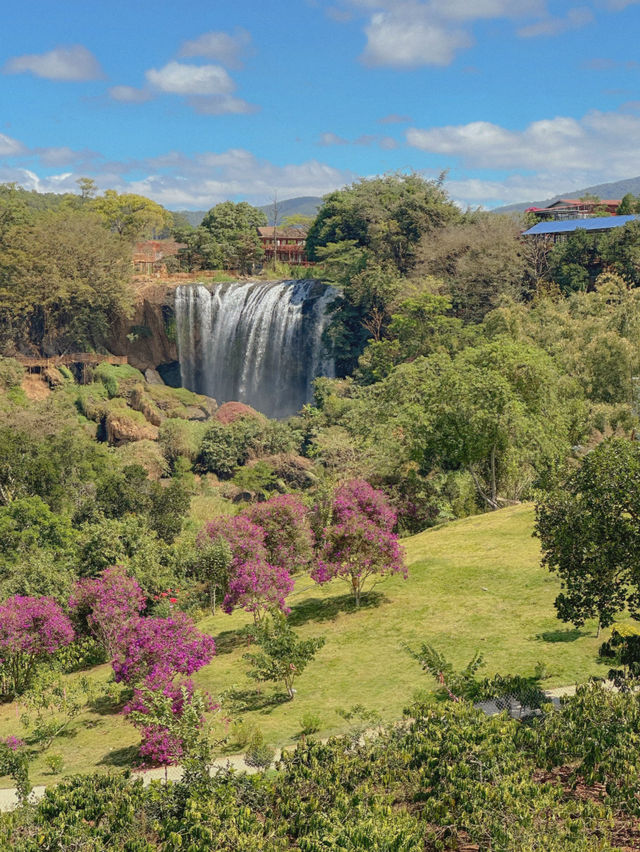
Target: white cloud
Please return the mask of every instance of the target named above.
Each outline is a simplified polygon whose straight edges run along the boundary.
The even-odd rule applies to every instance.
[[[578,7],[569,9],[565,18],[558,18],[550,17],[529,25],[522,27],[517,31],[517,35],[523,38],[529,38],[541,36],[553,36],[558,35],[566,31],[579,28],[593,22],[594,16],[591,10],[585,7]]]
[[[640,132],[640,117],[621,113],[592,111],[580,119],[560,117],[535,121],[522,130],[511,130],[488,122],[480,121],[462,125],[408,130],[405,136],[409,145],[426,152],[459,158],[465,166],[506,170],[515,169],[562,169],[569,173],[582,170],[587,173],[607,172],[613,178],[637,174],[640,170],[636,141]]]
[[[332,132],[322,132],[318,139],[317,144],[324,147],[349,144],[348,140]]]
[[[393,113],[378,119],[378,123],[382,124],[405,123],[411,123],[413,119],[407,115],[402,115]]]
[[[0,133],[0,156],[5,157],[12,157],[23,153],[26,149],[22,143],[4,134]]]
[[[471,37],[465,30],[455,27],[449,28],[436,21],[430,20],[430,15],[423,15],[421,19],[405,13],[405,9],[397,11],[378,12],[373,15],[365,29],[367,43],[362,59],[365,64],[371,66],[388,66],[408,68],[424,65],[446,66],[452,62],[457,50],[469,47],[472,43]]]
[[[190,97],[188,103],[197,113],[207,115],[240,114],[250,114],[256,112],[259,108],[242,99],[227,95],[223,95],[217,96],[213,95],[208,97]]]
[[[245,149],[229,149],[221,152],[208,151],[193,155],[173,151],[161,156],[138,161],[121,163],[100,161],[91,169],[80,170],[77,165],[53,175],[43,176],[32,168],[0,167],[0,182],[14,182],[40,192],[78,192],[76,181],[80,176],[92,176],[101,190],[112,188],[120,192],[132,192],[145,195],[170,208],[190,207],[207,210],[215,204],[226,199],[244,199],[255,204],[265,204],[271,200],[275,190],[282,199],[304,195],[321,196],[356,179],[357,175],[349,170],[340,170],[316,160],[280,166],[258,158]],[[126,180],[126,174],[133,171],[137,177],[133,180]]]
[[[67,47],[59,47],[49,52],[42,54],[30,54],[12,58],[8,60],[3,69],[5,73],[16,74],[29,72],[38,77],[60,81],[82,81],[96,79],[104,76],[98,61],[88,49],[81,45],[74,45]]]
[[[147,101],[153,97],[150,91],[144,89],[140,89],[126,85],[119,85],[109,88],[109,96],[114,100],[124,103],[141,103]]]
[[[224,68],[217,65],[193,65],[171,61],[159,70],[149,69],[145,75],[149,83],[162,92],[179,95],[194,96],[221,96],[231,94],[235,88],[233,81]]]
[[[245,30],[239,27],[233,35],[225,32],[215,31],[206,32],[195,39],[184,42],[180,48],[179,55],[187,57],[202,57],[219,62],[231,68],[237,68],[242,66],[241,58],[251,44],[251,35]]]

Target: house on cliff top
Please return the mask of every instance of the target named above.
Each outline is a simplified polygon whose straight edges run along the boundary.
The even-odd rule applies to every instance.
[[[264,253],[266,263],[274,259],[274,253],[276,261],[297,265],[307,265],[306,250],[306,229],[299,227],[269,226],[258,227],[258,234]]]

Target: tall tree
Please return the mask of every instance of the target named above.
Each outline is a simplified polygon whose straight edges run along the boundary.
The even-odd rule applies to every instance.
[[[617,438],[602,443],[582,460],[580,468],[555,490],[545,495],[536,508],[536,530],[541,542],[544,564],[559,575],[563,590],[558,596],[555,603],[559,618],[581,627],[587,618],[598,617],[599,626],[606,626],[612,623],[616,614],[628,608],[634,618],[640,618],[640,567],[637,559],[640,548],[640,444],[625,439]]]
[[[218,246],[224,268],[229,269],[236,269],[242,273],[249,273],[262,258],[263,254],[257,230],[258,227],[267,225],[267,218],[264,212],[246,202],[235,203],[227,200],[215,206],[209,210],[202,221],[201,228],[210,233],[213,243]]]
[[[165,208],[153,201],[143,196],[129,193],[118,194],[115,190],[106,190],[104,195],[93,200],[92,208],[109,229],[131,242],[151,237],[168,230],[173,224],[172,216]]]

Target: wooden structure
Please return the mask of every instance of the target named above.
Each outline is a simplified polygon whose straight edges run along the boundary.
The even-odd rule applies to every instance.
[[[598,200],[576,199],[561,199],[544,208],[531,207],[526,210],[541,219],[555,221],[591,218],[600,214],[605,217],[617,215],[617,209],[621,203],[620,199]]]
[[[171,257],[175,257],[184,245],[173,240],[168,239],[164,240],[149,240],[137,243],[134,250],[133,257],[134,272],[139,275],[158,275],[167,273],[166,260]]]
[[[303,228],[293,227],[263,226],[258,228],[258,233],[267,263],[273,260],[275,255],[276,261],[297,265],[309,265],[306,255],[305,247],[307,234]]]

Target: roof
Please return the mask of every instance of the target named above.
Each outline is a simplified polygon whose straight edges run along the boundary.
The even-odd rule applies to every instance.
[[[274,228],[274,226],[259,226],[258,231],[260,237],[274,238],[274,229],[276,232],[275,237],[303,240],[306,239],[307,233],[303,228],[293,227],[280,227]]]
[[[640,219],[640,217],[635,215],[624,215],[622,216],[598,217],[582,219],[570,219],[558,221],[547,221],[538,223],[523,233],[524,236],[547,234],[559,234],[572,232],[578,229],[582,229],[590,231],[601,231],[623,226],[632,221]]]

